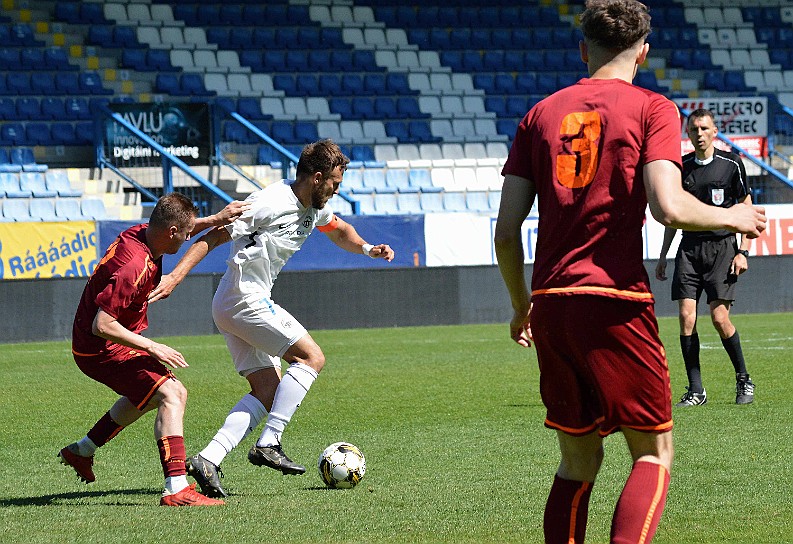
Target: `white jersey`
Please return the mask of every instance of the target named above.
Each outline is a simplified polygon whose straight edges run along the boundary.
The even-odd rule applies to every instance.
[[[291,188],[292,180],[282,180],[253,193],[245,200],[252,205],[241,217],[226,227],[232,239],[232,244],[227,262],[228,268],[222,279],[229,283],[228,287],[235,286],[240,296],[255,294],[269,297],[278,274],[291,256],[299,250],[315,226],[324,226],[330,223],[335,215],[328,204],[322,209],[303,206]]]

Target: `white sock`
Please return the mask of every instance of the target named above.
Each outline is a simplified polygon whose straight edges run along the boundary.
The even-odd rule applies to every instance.
[[[268,417],[266,425],[256,445],[261,446],[271,446],[281,443],[281,435],[318,375],[314,369],[302,363],[291,364],[276,390],[272,409]]]
[[[85,457],[89,457],[93,456],[98,447],[90,438],[86,435],[76,443],[78,450],[78,455]]]
[[[223,425],[210,442],[199,454],[213,464],[219,466],[227,454],[233,450],[251,431],[257,427],[267,414],[265,407],[256,397],[249,393],[244,396],[230,411]]]
[[[165,489],[163,495],[169,495],[177,493],[182,490],[188,487],[187,479],[185,475],[175,476],[169,477],[165,479]]]

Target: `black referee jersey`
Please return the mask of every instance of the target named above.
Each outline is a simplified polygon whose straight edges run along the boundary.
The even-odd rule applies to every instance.
[[[715,148],[712,160],[704,165],[698,163],[694,152],[685,155],[682,160],[683,168],[682,176],[683,182],[683,188],[705,204],[727,208],[743,200],[750,192],[743,162],[737,154]],[[687,238],[714,238],[735,235],[728,230],[724,229],[715,231],[684,231],[683,236]]]

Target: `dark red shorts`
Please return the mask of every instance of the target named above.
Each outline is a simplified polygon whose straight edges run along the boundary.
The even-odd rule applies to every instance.
[[[168,379],[176,379],[172,372],[156,359],[145,352],[128,349],[121,354],[115,354],[111,356],[86,356],[74,354],[74,358],[81,371],[91,378],[107,386],[120,395],[126,397],[139,409],[143,409],[160,386]]]
[[[671,392],[667,362],[652,304],[599,296],[570,295],[565,296],[543,296],[534,298],[531,316],[531,328],[539,360],[541,396],[547,410],[545,426],[577,436],[590,433],[597,429],[603,437],[624,427],[649,432],[664,432],[672,429]]]

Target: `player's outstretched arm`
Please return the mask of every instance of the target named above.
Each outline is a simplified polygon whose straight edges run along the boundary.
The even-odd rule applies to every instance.
[[[92,326],[92,332],[96,335],[115,343],[147,352],[160,361],[174,368],[181,368],[189,366],[181,353],[164,344],[158,343],[131,331],[122,325],[111,315],[100,309],[97,313]]]
[[[195,242],[191,246],[179,262],[171,273],[162,277],[160,282],[150,294],[147,300],[151,303],[161,299],[167,298],[175,288],[194,267],[213,249],[217,246],[232,240],[229,234],[225,227],[216,227],[210,231]]]
[[[197,218],[191,236],[195,236],[207,228],[227,225],[234,221],[250,208],[250,204],[243,201],[231,201],[224,209],[217,213],[203,218]]]
[[[682,188],[679,167],[670,161],[658,160],[644,165],[644,183],[651,213],[655,219],[665,226],[680,229],[694,231],[725,229],[743,234],[750,238],[755,238],[766,229],[766,219],[764,207],[741,204],[726,208],[704,204]]]
[[[385,244],[372,245],[367,243],[357,232],[354,227],[337,216],[334,220],[336,223],[336,228],[325,232],[329,239],[342,249],[352,253],[362,253],[367,255],[372,258],[380,258],[390,262],[394,259],[395,253],[389,245]]]

